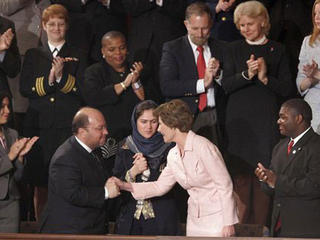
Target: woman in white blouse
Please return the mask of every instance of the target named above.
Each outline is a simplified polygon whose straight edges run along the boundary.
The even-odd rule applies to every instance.
[[[319,134],[320,132],[320,82],[319,84],[320,76],[320,70],[318,65],[320,62],[320,0],[315,0],[312,11],[313,31],[311,35],[305,37],[301,47],[299,59],[298,73],[296,81],[298,90],[300,93],[309,104],[311,106],[313,117],[311,125],[315,131]]]

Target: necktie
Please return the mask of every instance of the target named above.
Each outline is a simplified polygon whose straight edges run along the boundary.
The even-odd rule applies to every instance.
[[[291,140],[288,145],[287,152],[288,156],[289,155],[294,143],[294,140]]]
[[[204,50],[202,46],[198,46],[197,49],[197,50],[199,53],[197,60],[197,65],[198,75],[199,79],[203,79],[205,74],[206,65],[205,64],[205,60],[203,54],[203,50]],[[203,111],[204,109],[207,105],[207,96],[205,91],[204,93],[200,94],[198,107],[200,111]]]
[[[52,52],[53,57],[56,57],[58,53],[58,49],[56,48],[54,48],[54,50]]]

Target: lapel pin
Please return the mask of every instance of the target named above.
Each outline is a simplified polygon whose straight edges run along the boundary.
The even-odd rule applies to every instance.
[[[296,150],[301,151],[303,149],[300,147]]]
[[[292,150],[294,151],[291,153],[296,154],[296,150]]]

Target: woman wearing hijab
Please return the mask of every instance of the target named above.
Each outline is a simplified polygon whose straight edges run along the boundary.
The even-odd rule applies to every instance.
[[[147,182],[157,180],[160,174],[166,165],[167,155],[172,146],[171,144],[165,144],[161,134],[157,132],[158,124],[158,120],[153,114],[154,110],[158,105],[149,99],[136,105],[131,118],[132,134],[126,138],[117,155],[115,162],[115,166],[113,171],[114,175],[128,182]],[[140,235],[177,235],[179,232],[179,224],[178,213],[175,201],[173,197],[173,191],[170,192],[161,197],[144,200],[135,200],[130,193],[124,193],[122,196],[121,208],[120,213],[117,219],[117,233],[121,234]]]

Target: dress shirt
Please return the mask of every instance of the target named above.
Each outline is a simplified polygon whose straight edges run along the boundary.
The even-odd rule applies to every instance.
[[[92,151],[93,150],[89,147],[79,139],[75,136],[76,141],[90,154]],[[107,187],[104,187],[105,191],[105,199],[108,199],[108,195],[109,196]]]
[[[294,139],[292,138],[289,139],[294,141],[293,147],[306,133],[307,132],[308,132],[311,127],[309,127],[309,128],[295,138]]]
[[[214,90],[213,86],[210,86],[207,90],[207,106],[210,107],[215,107],[216,103],[215,102]],[[204,57],[206,66],[207,66],[209,61],[211,57],[211,52],[209,47],[207,43],[203,46],[204,51],[203,52]],[[197,82],[196,86],[196,90],[198,94],[204,93],[206,90],[204,84],[204,79],[198,79]],[[197,45],[194,44],[191,40],[189,35],[188,34],[188,39],[193,51],[196,65],[197,65],[197,60],[199,53],[197,50]],[[215,81],[221,81],[222,75],[221,73],[218,80]]]

